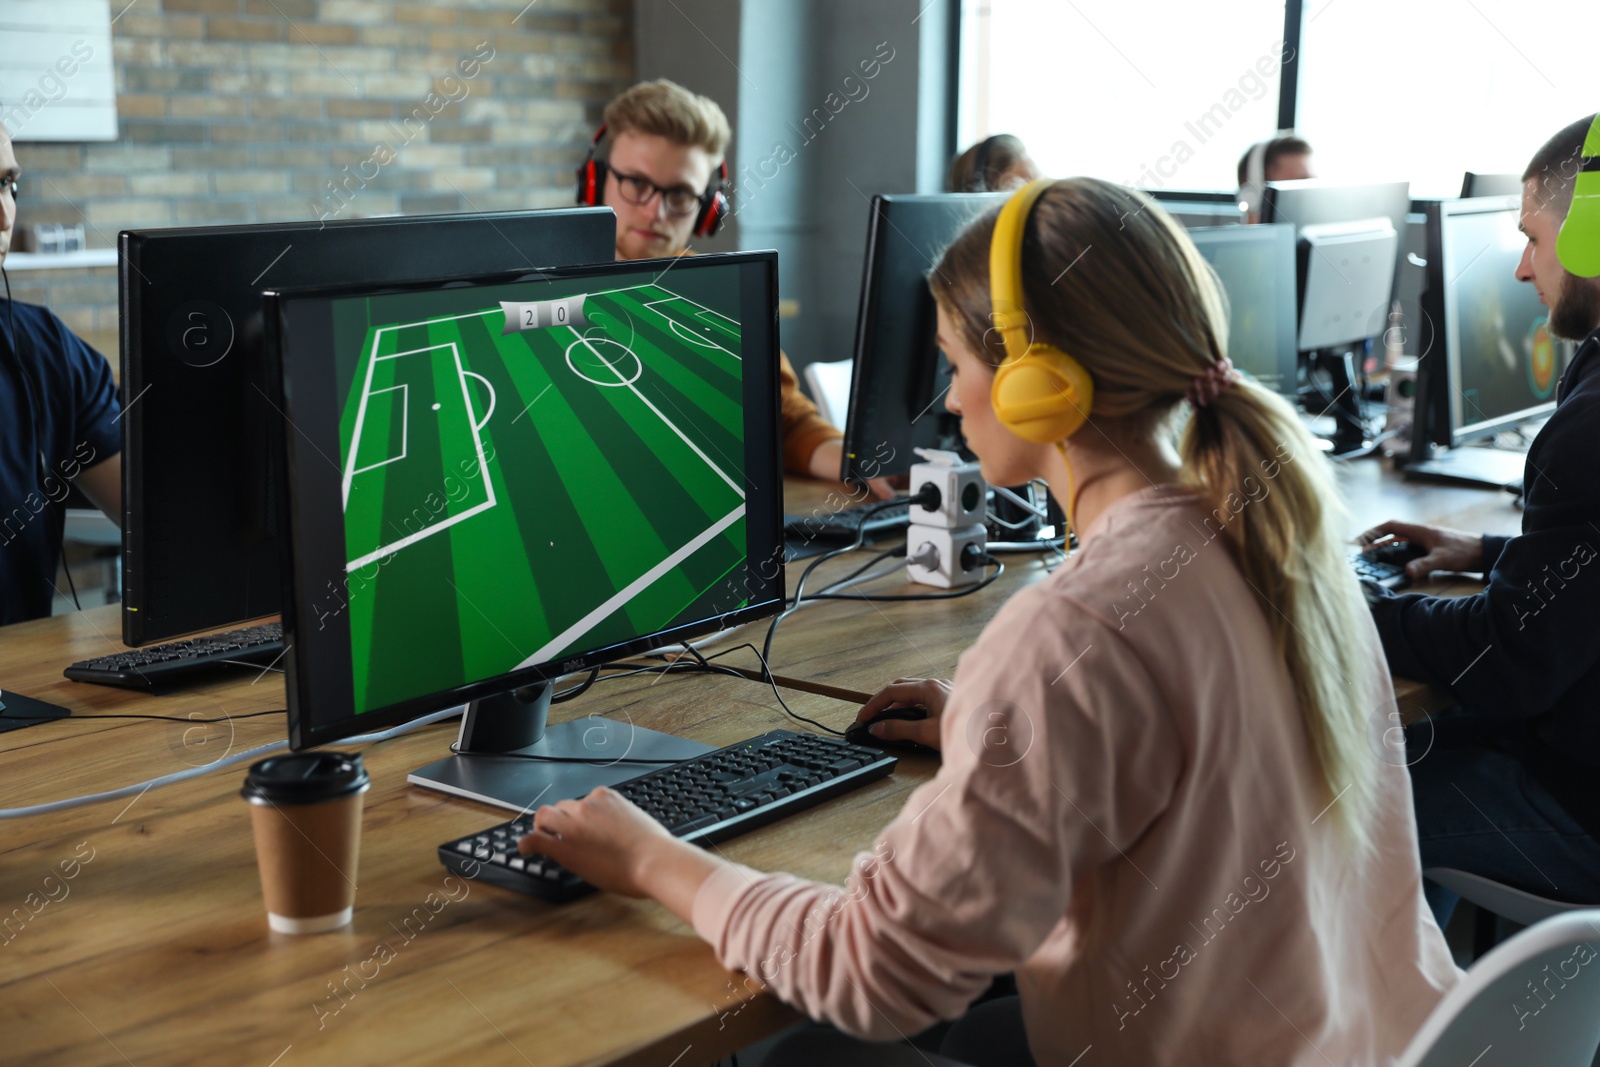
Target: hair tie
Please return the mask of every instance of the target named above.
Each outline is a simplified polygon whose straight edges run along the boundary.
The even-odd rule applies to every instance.
[[[1195,408],[1203,408],[1212,403],[1223,390],[1239,379],[1230,358],[1224,357],[1220,362],[1213,364],[1194,378],[1186,394],[1188,400]]]

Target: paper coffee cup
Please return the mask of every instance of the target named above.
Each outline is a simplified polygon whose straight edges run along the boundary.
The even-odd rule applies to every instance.
[[[270,929],[286,934],[308,934],[338,929],[352,921],[364,794],[371,784],[359,755],[334,752],[309,752],[269,758],[252,764],[241,793],[249,801],[260,876]]]

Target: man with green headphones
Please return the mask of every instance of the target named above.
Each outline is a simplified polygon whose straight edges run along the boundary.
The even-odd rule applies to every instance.
[[[1428,550],[1407,569],[1417,579],[1435,570],[1484,572],[1487,588],[1473,597],[1379,596],[1371,607],[1393,672],[1449,689],[1460,707],[1406,729],[1423,868],[1461,869],[1549,899],[1600,904],[1600,754],[1600,464],[1594,460],[1600,433],[1600,189],[1600,116],[1592,115],[1566,126],[1537,152],[1525,171],[1521,227],[1528,240],[1516,277],[1537,287],[1553,334],[1582,342],[1557,387],[1557,409],[1530,446],[1525,474],[1526,504],[1520,536],[1499,537],[1397,522],[1385,523],[1362,535],[1369,545],[1397,537]],[[1454,894],[1429,882],[1428,897],[1442,926],[1457,901]]]

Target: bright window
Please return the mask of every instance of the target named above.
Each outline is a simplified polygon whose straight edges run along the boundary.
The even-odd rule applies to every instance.
[[[1314,164],[1321,178],[1410,179],[1414,197],[1458,196],[1464,171],[1520,174],[1535,150],[1564,125],[1594,111],[1594,43],[1600,39],[1600,4],[1562,1],[1545,6],[1520,0],[1463,0],[1459,3],[1411,3],[1392,0],[1307,0],[1297,128],[1315,147]]]
[[[963,146],[994,133],[1018,134],[1047,176],[1091,175],[1148,188],[1233,190],[1239,158],[1253,142],[1270,137],[1276,129],[1284,0],[1229,0],[1225,5],[1159,0],[1155,5],[1117,0],[963,0],[961,99],[958,132]]]

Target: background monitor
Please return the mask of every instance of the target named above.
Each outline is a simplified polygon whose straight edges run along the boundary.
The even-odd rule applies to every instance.
[[[906,473],[917,460],[914,447],[960,449],[959,423],[942,408],[950,373],[936,346],[936,307],[925,278],[945,248],[968,223],[988,209],[1004,203],[1009,194],[959,194],[877,195],[872,200],[858,314],[848,417],[846,421],[842,478],[858,482],[880,475]]]
[[[1301,290],[1298,347],[1301,352],[1315,352],[1362,344],[1385,331],[1391,311],[1400,238],[1388,219],[1382,216],[1345,223],[1306,225],[1299,230]]]
[[[1402,243],[1398,238],[1406,233],[1406,220],[1412,206],[1408,182],[1345,184],[1320,178],[1266,183],[1262,215],[1263,221],[1290,223],[1301,233],[1307,228],[1345,225],[1375,218],[1387,219],[1396,238],[1394,252],[1396,268],[1400,259]],[[1306,285],[1311,256],[1317,254],[1303,244],[1298,255],[1299,303],[1302,313],[1306,305]],[[1386,297],[1381,307],[1374,309],[1371,322],[1364,326],[1364,337],[1379,337],[1388,325],[1389,304]],[[1329,270],[1327,276],[1336,277],[1338,272]]]
[[[1440,305],[1447,382],[1448,444],[1453,446],[1549,413],[1554,409],[1556,387],[1571,347],[1548,331],[1548,308],[1541,303],[1534,286],[1514,277],[1527,240],[1518,228],[1521,204],[1508,204],[1504,195],[1442,202],[1436,208],[1438,271],[1431,270],[1436,256],[1430,253],[1430,285],[1443,293]]]
[[[317,745],[473,700],[469,715],[515,713],[505,694],[627,655],[777,612],[783,604],[776,253],[712,255],[387,288],[367,287],[267,295],[269,347],[281,357],[284,406],[296,432],[286,437],[288,534],[293,562],[285,605],[289,726],[293,747]],[[555,777],[578,791],[639,773],[639,767],[613,763],[578,783],[573,768],[518,757],[453,756],[414,773],[411,781],[518,809]],[[704,748],[639,728],[598,747],[638,757],[686,758]],[[550,728],[538,745],[594,755],[594,733],[612,729],[590,719]]]
[[[1524,188],[1520,175],[1507,173],[1480,173],[1467,171],[1464,175],[1461,197],[1466,198],[1490,196],[1507,196],[1520,198]]]
[[[1408,181],[1352,184],[1323,179],[1292,180],[1266,183],[1263,204],[1263,221],[1288,223],[1298,227],[1334,223],[1344,223],[1376,217],[1388,218],[1396,234],[1404,234],[1406,216],[1412,207]]]
[[[1412,207],[1408,182],[1350,184],[1322,179],[1304,179],[1294,181],[1268,182],[1265,187],[1262,216],[1263,222],[1279,222],[1293,224],[1299,232],[1306,228],[1350,223],[1377,218],[1388,219],[1395,235],[1406,234],[1406,218]],[[1301,304],[1304,305],[1304,289],[1308,252],[1302,248],[1300,259]],[[1379,336],[1388,324],[1386,308],[1367,336]],[[1395,259],[1399,261],[1399,244],[1397,240]]]
[[[1229,300],[1229,356],[1236,366],[1263,385],[1292,400],[1296,394],[1295,228],[1285,224],[1263,224],[1252,226],[1222,226],[1189,230],[1189,237],[1216,272]]]
[[[443,276],[609,261],[614,256],[615,220],[608,207],[559,210],[122,232],[119,242],[123,424],[123,640],[133,645],[276,613],[280,606],[278,510],[269,487],[268,464],[283,419],[264,398],[276,391],[262,366],[261,290],[357,282],[382,284]]]
[[[1195,228],[1243,224],[1247,221],[1240,207],[1238,194],[1225,192],[1157,189],[1144,191],[1159,202],[1170,215],[1186,227]]]

